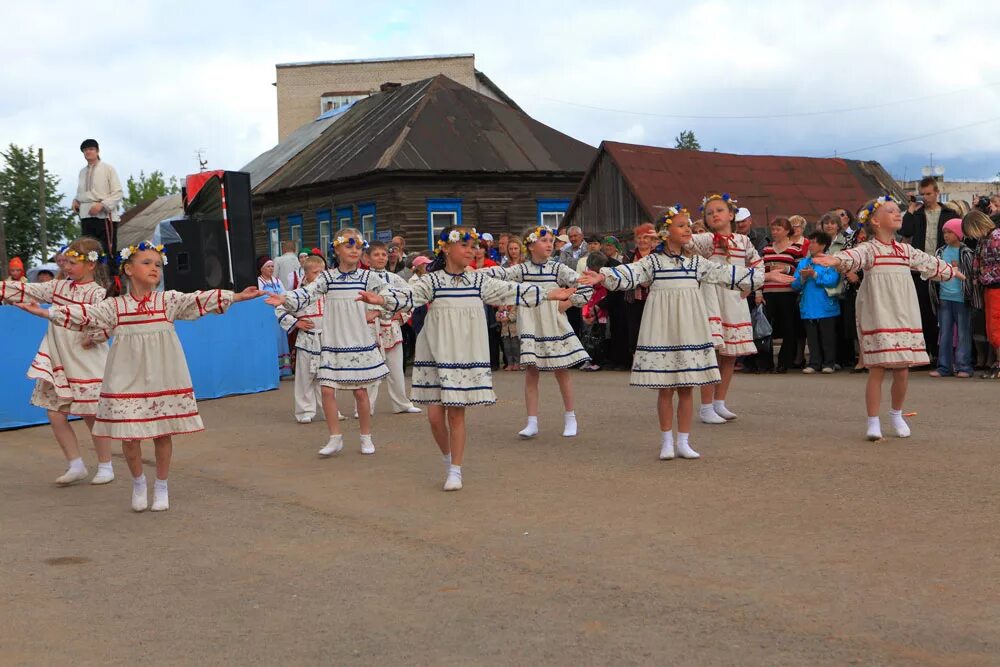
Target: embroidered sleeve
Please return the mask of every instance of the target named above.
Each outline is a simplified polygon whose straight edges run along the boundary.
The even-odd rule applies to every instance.
[[[763,287],[765,270],[759,268],[700,261],[695,263],[694,268],[697,272],[699,281],[717,284],[731,290],[744,291],[754,291]]]
[[[385,300],[384,310],[390,314],[409,311],[433,301],[434,296],[433,281],[433,274],[427,274],[414,283],[401,283],[394,285],[387,285],[378,292]]]
[[[216,289],[189,293],[184,293],[173,291],[164,292],[163,296],[167,319],[171,321],[178,320],[194,320],[208,314],[220,314],[226,311],[232,305],[233,291]]]
[[[757,268],[762,266],[763,260],[748,237],[742,236],[742,242],[744,243],[746,260],[745,265],[752,268]],[[801,251],[798,256],[802,256]]]
[[[110,332],[117,324],[117,313],[114,299],[107,299],[96,304],[70,304],[63,306],[54,306],[48,309],[47,316],[54,325],[77,331],[84,331],[93,336],[97,336],[104,332]]]
[[[545,293],[538,284],[509,282],[488,277],[484,277],[480,292],[482,300],[487,304],[496,306],[513,305],[528,307],[538,307],[545,299]]]
[[[43,283],[25,283],[9,280],[0,282],[0,303],[9,304],[30,302],[41,303],[51,303],[56,286],[65,281],[57,281],[53,280]]]
[[[310,283],[295,290],[284,292],[285,300],[283,306],[288,312],[294,312],[302,310],[313,303],[327,293],[331,279],[329,269],[321,273],[317,278]]]
[[[710,233],[694,234],[686,249],[696,254],[709,259],[714,253],[714,247],[713,243],[714,235]]]
[[[592,287],[578,284],[579,274],[571,268],[563,264],[557,264],[557,284],[561,287],[577,287],[577,291],[570,298],[570,302],[573,306],[580,307],[585,306],[593,293]]]
[[[489,277],[505,281],[518,282],[523,282],[523,264],[504,267],[498,266],[488,267],[484,267],[476,271],[483,274]]]
[[[604,267],[599,271],[604,277],[604,286],[611,291],[629,291],[649,283],[653,280],[655,267],[652,262],[652,255],[647,255],[636,262],[629,264],[624,264],[614,267]]]
[[[874,262],[875,249],[871,242],[864,242],[852,248],[843,250],[833,255],[833,257],[838,258],[841,262],[837,269],[841,272],[864,270],[870,269]]]
[[[924,280],[937,281],[946,281],[952,279],[955,273],[955,269],[951,265],[936,257],[928,254],[914,247],[910,246],[909,253],[909,264],[911,269],[917,271]]]

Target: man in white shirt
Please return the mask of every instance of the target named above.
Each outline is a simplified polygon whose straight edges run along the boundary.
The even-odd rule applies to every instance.
[[[291,274],[300,268],[300,261],[296,251],[296,246],[294,241],[287,240],[282,242],[282,254],[273,260],[275,264],[274,275],[282,284],[286,291],[293,290]]]
[[[118,209],[123,196],[122,186],[114,168],[101,160],[98,141],[92,139],[87,139],[82,142],[80,149],[88,165],[80,171],[76,197],[72,203],[72,208],[80,217],[83,235],[92,237],[100,241],[109,258],[113,257],[117,249],[117,226],[120,219]]]

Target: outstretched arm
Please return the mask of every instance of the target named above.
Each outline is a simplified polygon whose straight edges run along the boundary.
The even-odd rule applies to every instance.
[[[911,246],[909,262],[911,269],[918,271],[924,280],[937,281],[945,281],[955,278],[965,280],[966,276],[955,267],[940,259]]]

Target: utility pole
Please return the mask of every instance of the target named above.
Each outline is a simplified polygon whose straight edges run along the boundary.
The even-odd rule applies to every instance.
[[[48,251],[46,221],[46,208],[45,175],[43,149],[39,147],[38,152],[39,171],[38,175],[39,195],[39,216],[40,232],[41,256],[41,262],[46,262],[48,258],[47,249]]]
[[[6,241],[5,230],[5,219],[6,207],[2,204],[0,204],[0,278],[5,279],[7,278],[7,271],[8,261]]]

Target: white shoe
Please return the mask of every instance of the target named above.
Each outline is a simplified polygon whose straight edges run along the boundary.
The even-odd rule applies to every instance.
[[[327,444],[317,452],[320,456],[327,457],[331,456],[339,452],[343,449],[343,435],[334,435],[329,437]]]
[[[907,438],[911,436],[911,431],[908,425],[901,416],[897,419],[892,417],[892,426],[897,437],[902,438]]]
[[[537,436],[539,432],[537,425],[529,425],[517,433],[521,439],[529,439],[533,438]]]
[[[680,458],[689,459],[696,459],[700,458],[700,454],[691,448],[688,443],[677,442],[676,446],[677,454]]]
[[[875,425],[868,428],[866,435],[867,440],[874,442],[882,440],[883,438],[881,430],[880,425]]]
[[[563,437],[575,437],[578,432],[578,426],[577,421],[575,415],[574,417],[566,418],[564,425]]]
[[[662,445],[659,456],[659,460],[671,460],[675,458],[674,444],[671,442],[667,442]]]
[[[704,406],[699,409],[699,416],[701,421],[706,424],[722,424],[727,423],[727,420],[718,414],[713,407],[709,406],[705,407]]]
[[[86,468],[83,468],[76,471],[69,469],[61,476],[55,480],[55,484],[62,486],[70,485],[84,479],[88,476],[88,472]]]
[[[737,417],[737,415],[728,409],[724,404],[720,405],[713,403],[712,410],[719,416],[728,421],[735,420]]]
[[[375,453],[375,448],[374,444],[370,438],[362,438],[361,443],[360,453],[366,455],[371,455]]]
[[[133,488],[131,506],[132,510],[136,512],[142,512],[146,510],[148,506],[148,489],[145,485],[137,489],[133,484]]]
[[[299,424],[309,424],[313,422],[313,417],[300,417],[296,419]]]
[[[354,420],[355,419],[359,419],[359,415],[357,411],[358,410],[356,410],[353,415]]]
[[[422,413],[421,409],[411,405],[411,406],[403,410],[397,411],[396,410],[395,414],[415,414]]]
[[[802,373],[805,374],[814,374],[818,371],[811,366],[807,366],[802,369]]]
[[[443,488],[444,491],[455,491],[463,489],[462,478],[460,475],[449,472]]]
[[[345,421],[346,419],[346,418],[342,413],[338,411],[338,420],[341,421]]]
[[[90,482],[93,485],[102,485],[114,481],[115,477],[113,470],[103,470],[99,468],[97,472]]]
[[[169,509],[169,500],[168,491],[159,491],[154,488],[154,496],[152,505],[150,509],[155,512],[158,511],[165,511]]]

